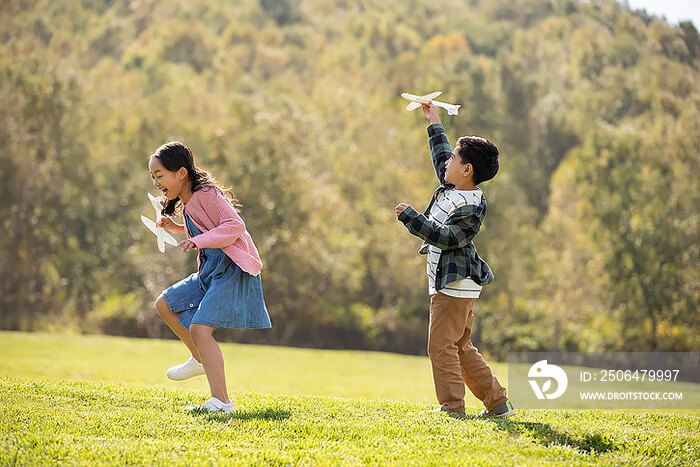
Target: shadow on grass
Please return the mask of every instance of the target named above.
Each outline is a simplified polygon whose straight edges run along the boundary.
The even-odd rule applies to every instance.
[[[240,410],[227,414],[221,413],[205,413],[198,411],[192,411],[191,414],[197,417],[202,417],[207,420],[212,421],[221,422],[223,423],[232,420],[249,421],[254,420],[260,420],[279,421],[290,418],[291,412],[280,409],[269,408],[265,409],[258,409],[246,411]]]
[[[534,438],[540,443],[546,446],[569,446],[586,453],[603,453],[619,449],[610,439],[603,435],[599,434],[591,434],[580,437],[571,436],[570,434],[558,432],[549,425],[537,422],[525,422],[503,419],[495,419],[470,416],[466,418],[476,420],[487,421],[496,425],[498,429],[506,431],[512,436],[528,435]]]

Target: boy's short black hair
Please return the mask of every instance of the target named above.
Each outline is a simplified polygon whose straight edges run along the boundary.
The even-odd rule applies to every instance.
[[[478,185],[480,183],[494,178],[498,171],[499,167],[499,163],[498,158],[499,152],[496,146],[491,142],[484,138],[476,136],[463,136],[457,141],[458,153],[463,164],[471,163],[474,169],[474,183]]]

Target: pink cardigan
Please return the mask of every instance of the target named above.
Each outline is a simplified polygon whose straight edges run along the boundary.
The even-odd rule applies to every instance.
[[[260,273],[263,265],[258,252],[250,235],[247,231],[243,221],[229,201],[216,187],[205,187],[194,192],[184,209],[189,217],[202,233],[194,237],[190,236],[186,229],[188,239],[194,243],[198,249],[205,248],[218,248],[222,250],[244,271],[255,277]],[[201,266],[198,255],[197,260],[199,270]]]

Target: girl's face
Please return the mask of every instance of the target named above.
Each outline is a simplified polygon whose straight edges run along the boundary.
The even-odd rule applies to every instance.
[[[165,168],[158,158],[152,156],[149,161],[149,169],[155,187],[157,187],[168,200],[171,200],[180,197],[183,192],[191,182],[190,182],[186,168],[182,167],[176,171],[170,171]]]

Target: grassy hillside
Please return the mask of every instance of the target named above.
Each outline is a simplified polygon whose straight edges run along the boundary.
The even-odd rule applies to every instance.
[[[226,364],[227,381],[231,390],[268,393],[334,395],[358,398],[373,398],[433,402],[434,397],[428,358],[377,352],[318,350],[225,343],[221,345]],[[169,381],[164,373],[168,367],[186,360],[190,354],[179,341],[95,336],[80,336],[0,332],[0,355],[6,356],[0,362],[0,375],[27,379],[86,380],[110,383],[133,383],[195,390],[205,394],[208,387],[204,377],[178,382]],[[495,368],[500,379],[507,380],[506,366],[496,364]],[[476,407],[478,400],[471,399],[470,403]]]
[[[206,400],[206,386],[202,378],[182,384],[166,381],[162,370],[185,355],[177,342],[84,336],[58,336],[2,332],[0,340],[0,442],[0,465],[74,464],[225,465],[615,465],[695,465],[700,457],[700,418],[692,414],[633,411],[570,411],[522,410],[510,421],[481,420],[475,417],[479,409],[470,403],[467,421],[459,421],[446,416],[422,413],[433,406],[428,359],[370,352],[327,351],[227,344],[223,346],[236,412],[230,415],[190,415],[182,407]],[[504,376],[505,365],[496,365],[498,376]]]

